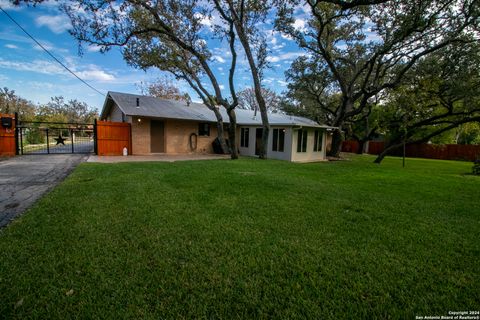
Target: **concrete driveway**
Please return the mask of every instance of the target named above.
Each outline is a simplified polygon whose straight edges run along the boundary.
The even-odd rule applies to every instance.
[[[43,195],[54,187],[66,177],[80,162],[85,161],[88,155],[68,154],[60,155],[31,155],[19,156],[0,161],[0,228],[5,226],[28,208]]]

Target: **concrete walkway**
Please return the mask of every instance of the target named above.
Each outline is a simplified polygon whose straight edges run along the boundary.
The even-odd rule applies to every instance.
[[[87,162],[109,163],[128,162],[139,162],[152,161],[171,162],[180,161],[203,160],[226,159],[230,159],[230,155],[208,154],[154,154],[150,155],[144,155],[122,156],[100,156],[92,155],[88,158]]]
[[[87,155],[68,154],[63,155],[31,155],[19,156],[0,161],[0,228],[6,225],[22,213],[43,195],[54,187],[60,182],[81,162],[86,160]]]

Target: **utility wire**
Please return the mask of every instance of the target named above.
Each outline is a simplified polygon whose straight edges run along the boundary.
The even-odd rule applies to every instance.
[[[98,90],[81,78],[71,70],[57,58],[38,41],[28,32],[11,16],[0,6],[0,10],[15,24],[29,37],[39,46],[52,58],[58,63],[65,69],[80,81],[93,90],[99,94],[103,96],[105,96],[105,94]]]

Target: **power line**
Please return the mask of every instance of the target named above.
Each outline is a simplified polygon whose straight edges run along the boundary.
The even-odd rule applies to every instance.
[[[105,94],[98,90],[88,83],[82,79],[65,65],[48,50],[38,41],[28,32],[12,17],[0,6],[0,10],[15,24],[29,37],[39,46],[52,58],[58,63],[65,69],[75,77],[87,86],[98,93],[103,96],[105,96]]]

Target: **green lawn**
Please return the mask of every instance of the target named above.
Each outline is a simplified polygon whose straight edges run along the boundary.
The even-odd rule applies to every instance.
[[[0,318],[121,318],[148,319],[235,318],[388,319],[414,318],[418,315],[447,315],[449,311],[480,310],[480,177],[470,175],[472,163],[413,159],[407,159],[407,167],[402,170],[401,159],[389,158],[380,166],[370,163],[374,158],[365,156],[342,162],[295,164],[282,161],[249,159],[162,163],[82,164],[58,187],[21,218],[0,232]]]

